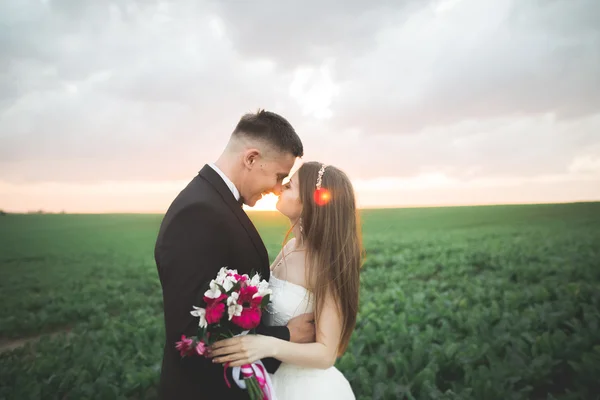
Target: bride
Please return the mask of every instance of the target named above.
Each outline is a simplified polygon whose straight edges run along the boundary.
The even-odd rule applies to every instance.
[[[282,363],[275,374],[270,375],[277,400],[322,399],[355,399],[349,383],[340,371],[334,367],[336,359],[345,352],[356,323],[359,299],[359,276],[363,252],[353,187],[345,173],[335,167],[313,162],[303,164],[284,187],[277,204],[277,209],[291,220],[294,238],[288,241],[271,266],[270,287],[273,292],[266,317],[267,325],[286,325],[290,319],[300,314],[314,312],[317,342],[303,344],[290,342],[272,337],[259,335],[247,335],[221,341],[214,344],[210,354],[214,362],[223,363],[229,362],[230,367],[241,366],[268,357],[278,358]]]

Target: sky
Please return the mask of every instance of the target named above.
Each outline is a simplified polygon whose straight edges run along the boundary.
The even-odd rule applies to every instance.
[[[280,113],[292,123],[304,143],[304,161],[319,161],[342,168],[352,179],[360,207],[387,207],[588,201],[600,200],[600,23],[600,3],[596,0],[345,0],[309,0],[298,2],[176,0],[171,2],[146,0],[5,0],[0,3],[0,208],[8,211],[125,212],[164,212],[174,197],[205,164],[216,160],[242,114],[262,108]],[[254,209],[272,209],[275,196],[262,200]]]

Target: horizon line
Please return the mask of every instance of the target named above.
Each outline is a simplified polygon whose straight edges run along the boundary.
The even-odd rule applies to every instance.
[[[439,208],[481,207],[508,206],[524,206],[547,205],[587,204],[600,203],[600,199],[596,200],[588,200],[557,202],[516,202],[494,203],[478,203],[466,204],[462,203],[446,204],[436,204],[430,205],[426,204],[418,205],[392,205],[372,206],[358,207],[357,210],[375,210],[408,209]],[[167,211],[106,211],[84,212],[70,212],[65,210],[59,211],[46,211],[42,209],[26,211],[11,211],[0,208],[0,212],[7,214],[18,215],[52,214],[67,215],[96,215],[125,214],[148,215],[164,215]],[[271,210],[244,208],[244,211],[251,213],[279,213],[279,210]]]

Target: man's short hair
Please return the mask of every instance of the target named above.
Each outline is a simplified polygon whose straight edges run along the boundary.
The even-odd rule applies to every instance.
[[[283,117],[275,113],[260,109],[255,113],[248,113],[242,116],[232,134],[233,137],[239,137],[244,136],[249,138],[262,140],[273,146],[279,151],[291,153],[294,157],[303,157],[303,145],[299,137],[290,123]]]

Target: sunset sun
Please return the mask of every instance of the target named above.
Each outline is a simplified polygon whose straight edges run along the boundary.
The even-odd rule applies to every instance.
[[[263,196],[261,200],[257,201],[254,207],[249,207],[244,204],[244,208],[248,210],[259,211],[276,211],[276,204],[278,200],[278,196],[274,194],[270,193],[270,194]]]

